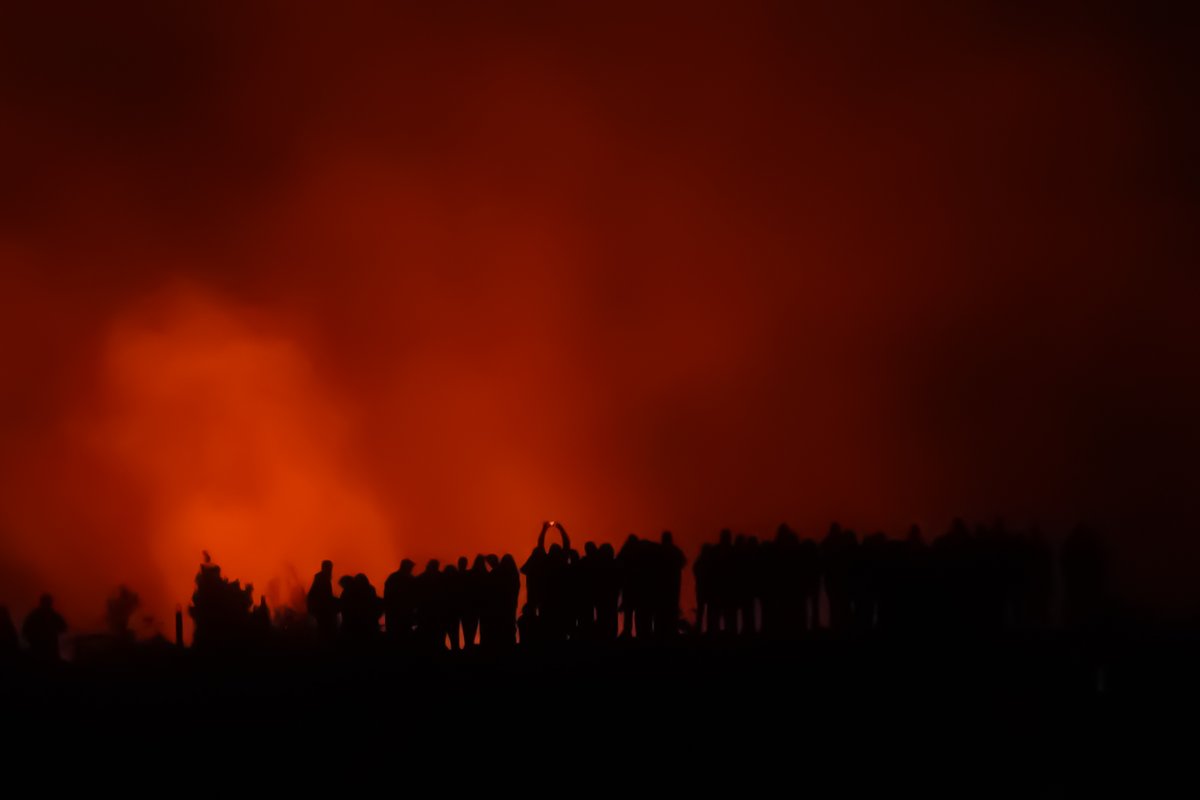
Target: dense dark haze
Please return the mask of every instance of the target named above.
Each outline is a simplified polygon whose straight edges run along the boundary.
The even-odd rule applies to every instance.
[[[1148,10],[1143,3],[617,4],[356,4],[118,2],[6,4],[0,17],[0,597],[20,610],[49,588],[77,628],[100,623],[104,599],[119,582],[134,587],[159,621],[189,596],[201,549],[281,602],[326,558],[381,579],[401,559],[529,548],[541,519],[565,519],[575,535],[613,541],[670,527],[689,552],[723,526],[763,535],[784,519],[811,536],[830,522],[898,533],[914,520],[939,533],[954,515],[1039,525],[1056,535],[1083,519],[1112,537],[1129,597],[1181,607],[1193,601],[1200,441],[1196,264],[1200,176],[1195,14]]]

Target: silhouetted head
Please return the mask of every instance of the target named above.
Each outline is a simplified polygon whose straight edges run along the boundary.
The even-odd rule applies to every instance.
[[[330,560],[324,560],[321,564],[321,571],[323,574],[330,575],[332,574],[333,566],[333,562]]]
[[[627,538],[625,544],[630,545],[635,545],[639,540],[638,535],[630,533]]]
[[[48,609],[52,608],[53,604],[53,596],[47,593],[42,595],[39,601],[39,605],[41,608]]]
[[[663,545],[673,545],[673,534],[669,531],[663,531],[660,540]]]
[[[549,556],[557,558],[561,556],[563,551],[561,545],[555,543],[550,546],[549,551]]]
[[[728,529],[722,529],[719,534],[719,544],[727,546],[732,543],[732,532]]]
[[[448,565],[443,569],[443,574],[448,575],[457,575],[458,571],[454,565]]]
[[[586,555],[591,556],[597,553],[598,549],[595,543],[591,541],[585,543],[584,547],[584,551]]]
[[[475,558],[471,568],[474,571],[480,572],[486,570],[486,559],[482,554],[478,554]]]
[[[467,570],[469,565],[469,559],[465,556],[460,556],[457,560],[457,567],[458,571],[462,572]]]
[[[921,543],[922,535],[919,525],[913,524],[908,531],[907,538],[910,543],[918,544]]]
[[[356,584],[361,587],[365,588],[370,586],[370,582],[368,576],[363,573],[356,574],[354,579]]]
[[[404,559],[400,566],[400,571],[402,575],[411,575],[415,567],[415,563],[409,559]]]
[[[797,537],[796,533],[785,523],[778,526],[776,534],[776,541],[795,541]]]
[[[509,569],[516,571],[516,563],[514,557],[510,554],[505,554],[501,559],[500,563],[503,565],[506,570]]]
[[[425,573],[436,573],[440,571],[441,566],[439,560],[435,559],[430,559],[427,563],[425,569]]]
[[[499,565],[501,561],[499,557],[495,554],[489,554],[486,558],[487,563],[494,569]]]
[[[615,550],[612,544],[608,543],[600,545],[598,552],[606,559],[610,559],[615,557]]]
[[[338,580],[338,584],[344,591],[349,589],[353,586],[354,580],[352,576],[348,575],[344,575]]]

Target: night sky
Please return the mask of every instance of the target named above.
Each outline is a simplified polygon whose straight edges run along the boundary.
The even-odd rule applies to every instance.
[[[22,615],[42,590],[52,591],[75,629],[100,624],[105,596],[125,581],[160,621],[188,599],[201,550],[279,604],[329,556],[341,572],[368,571],[378,586],[399,561],[507,550],[526,555],[543,519],[560,518],[578,542],[672,529],[690,553],[725,526],[764,537],[782,521],[817,536],[832,522],[899,535],[914,521],[936,535],[957,515],[1064,534],[1080,520],[1109,536],[1127,597],[1167,608],[1198,602],[1200,483],[1200,272],[1200,52],[1197,14],[1102,2],[695,3],[315,4],[208,2],[5,3],[0,13],[0,599]]]

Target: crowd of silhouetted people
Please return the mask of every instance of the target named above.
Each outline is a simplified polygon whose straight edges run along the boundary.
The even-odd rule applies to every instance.
[[[306,593],[306,609],[284,609],[273,616],[264,597],[255,605],[253,587],[225,577],[205,552],[188,610],[194,625],[193,645],[199,649],[243,648],[277,634],[280,629],[302,628],[323,642],[351,645],[378,642],[413,651],[503,650],[512,646],[572,641],[609,642],[620,638],[659,641],[687,635],[726,639],[802,637],[822,628],[837,632],[997,631],[1051,626],[1055,593],[1061,593],[1061,621],[1071,627],[1095,627],[1104,619],[1108,594],[1104,551],[1096,535],[1079,528],[1056,551],[1038,530],[1010,531],[1001,523],[973,528],[957,520],[948,532],[928,542],[915,526],[901,539],[874,533],[864,537],[834,524],[821,540],[802,538],[784,524],[767,541],[722,530],[716,542],[704,544],[692,565],[695,591],[694,618],[686,618],[680,604],[685,555],[666,531],[656,540],[630,535],[619,548],[587,541],[580,554],[559,522],[544,522],[534,548],[521,566],[511,554],[462,557],[447,565],[431,559],[419,574],[407,558],[384,582],[381,595],[365,574],[334,578],[334,564],[325,560]],[[66,623],[46,594],[18,631],[7,609],[0,606],[0,658],[17,654],[22,636],[34,658],[56,661]],[[127,620],[139,603],[137,596],[122,586],[107,604],[112,634],[132,639]],[[181,611],[175,625],[182,644]],[[523,574],[526,599],[520,605]],[[551,531],[559,539],[546,546]]]
[[[824,595],[829,629],[844,631],[911,631],[937,628],[981,631],[1048,626],[1056,584],[1055,554],[1048,540],[1037,530],[1011,532],[1001,523],[970,528],[959,519],[947,533],[927,543],[915,525],[904,538],[889,538],[880,532],[860,537],[834,523],[822,541],[801,538],[784,524],[768,542],[722,530],[717,544],[704,544],[694,566],[697,623],[705,632],[743,635],[756,633],[785,637],[814,630],[820,626],[820,600]],[[1057,564],[1065,599],[1064,618],[1072,625],[1090,625],[1102,614],[1105,600],[1105,566],[1098,538],[1081,528],[1066,539]]]
[[[415,563],[407,559],[385,581],[382,597],[364,574],[339,578],[340,595],[334,591],[332,562],[324,561],[307,594],[307,607],[322,639],[329,642],[340,636],[350,642],[364,642],[381,635],[381,622],[388,641],[403,648],[460,650],[478,641],[489,646],[515,645],[514,620],[520,587],[520,577],[513,556],[478,555],[471,564],[465,557],[443,568],[438,560],[430,560],[421,573],[414,573]]]
[[[623,612],[625,635],[642,637],[675,635],[680,625],[679,596],[684,557],[666,532],[659,543],[630,536],[618,554],[610,544],[586,543],[583,555],[573,548],[562,524],[546,522],[530,555],[519,568],[513,555],[476,555],[473,560],[463,556],[444,567],[436,559],[428,562],[421,573],[414,573],[415,564],[407,559],[384,582],[382,597],[364,574],[339,578],[335,592],[332,562],[324,561],[307,594],[307,608],[323,640],[365,641],[381,635],[398,646],[428,650],[512,647],[518,639],[526,644],[585,639],[599,641],[617,638]],[[518,613],[522,574],[525,578],[526,601]],[[562,540],[546,545],[546,534],[555,529]]]

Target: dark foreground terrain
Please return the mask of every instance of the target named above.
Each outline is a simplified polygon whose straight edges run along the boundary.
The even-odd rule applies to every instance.
[[[887,793],[952,796],[1135,796],[1158,786],[1193,786],[1197,720],[1194,684],[1200,653],[1192,637],[1153,635],[1098,638],[1045,632],[998,638],[866,638],[819,636],[798,642],[633,642],[601,647],[578,643],[500,653],[470,652],[417,657],[377,647],[318,649],[278,646],[249,653],[207,655],[162,644],[112,649],[77,663],[8,665],[0,685],[11,768],[32,771],[57,783],[147,781],[257,780],[308,787],[354,783],[363,792],[388,779],[401,791],[580,791],[738,792],[749,796],[798,794],[821,785],[843,796]]]

